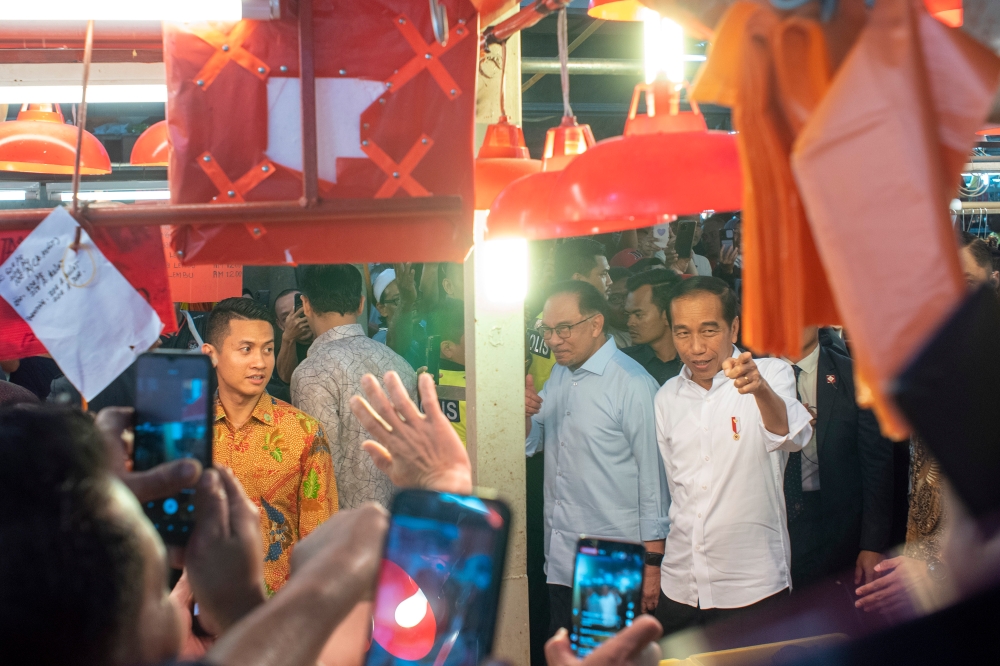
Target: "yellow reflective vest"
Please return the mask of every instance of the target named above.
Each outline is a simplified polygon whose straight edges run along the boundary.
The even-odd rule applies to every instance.
[[[528,328],[526,341],[531,357],[531,361],[528,372],[533,378],[536,392],[541,391],[548,379],[556,362],[554,356],[541,335],[536,329],[541,323],[541,313],[538,314],[533,328]]]
[[[451,423],[464,444],[467,444],[466,433],[466,400],[445,399],[439,396],[439,401],[442,411]],[[466,375],[465,370],[452,370],[440,369],[439,374],[439,386],[466,387]]]

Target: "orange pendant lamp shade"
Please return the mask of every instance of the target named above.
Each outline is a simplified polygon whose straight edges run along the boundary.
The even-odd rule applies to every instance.
[[[139,136],[133,147],[130,158],[130,164],[134,166],[167,166],[169,161],[169,145],[167,133],[167,124],[165,120],[156,123],[151,126]]]
[[[77,130],[75,126],[65,124],[64,117],[58,105],[50,104],[24,104],[16,121],[0,122],[0,171],[57,174],[73,174],[76,152]],[[106,150],[97,138],[84,130],[81,149],[80,173],[86,175],[102,175],[111,173],[111,163]]]
[[[620,21],[641,21],[652,11],[638,0],[590,0],[587,14],[593,18],[598,19]]]
[[[579,223],[587,227],[599,227],[601,232],[637,228],[656,224],[668,215],[691,215],[709,210],[732,211],[741,210],[743,183],[735,136],[726,132],[705,131],[701,132],[666,132],[622,137],[604,141],[577,158],[563,171],[549,203],[548,214],[553,219]]]
[[[510,123],[506,116],[501,116],[498,122],[488,126],[478,157],[475,161],[475,210],[488,210],[497,195],[514,180],[541,170],[541,161],[531,159],[521,128]]]
[[[564,116],[560,125],[547,131],[542,163],[542,171],[556,171],[564,169],[574,158],[594,146],[596,142],[593,133],[589,124],[579,125],[575,116]]]
[[[479,158],[515,158],[530,159],[530,154],[526,145],[522,129],[518,126],[510,123],[506,115],[500,117],[497,123],[490,124],[487,128],[483,143],[478,154]]]

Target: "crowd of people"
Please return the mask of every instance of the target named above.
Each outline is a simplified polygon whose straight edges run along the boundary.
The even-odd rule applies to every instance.
[[[297,285],[265,304],[246,296],[222,300],[208,312],[178,311],[180,331],[161,345],[207,354],[217,374],[212,470],[185,459],[141,473],[129,471],[127,430],[134,368],[87,405],[46,356],[2,361],[0,424],[2,520],[0,531],[0,620],[8,630],[15,663],[150,664],[181,658],[215,664],[316,663],[359,664],[338,627],[363,635],[366,621],[350,623],[352,608],[371,597],[392,496],[404,486],[468,494],[472,488],[466,445],[464,279],[459,264],[317,265],[302,268]],[[972,554],[988,553],[991,543],[959,529],[966,551],[947,550],[946,529],[969,524],[932,456],[916,437],[911,444],[910,483],[902,490],[894,476],[894,444],[882,437],[873,414],[857,405],[848,331],[808,328],[795,358],[762,358],[741,347],[739,219],[720,216],[696,221],[690,256],[677,256],[677,223],[632,232],[533,244],[532,290],[525,305],[525,454],[544,461],[538,496],[544,529],[532,536],[544,550],[544,580],[532,590],[547,597],[548,618],[533,617],[533,640],[550,639],[544,651],[550,666],[575,664],[569,641],[575,544],[580,535],[642,542],[646,549],[642,609],[646,615],[586,660],[590,664],[649,663],[659,654],[649,643],[659,636],[727,620],[730,626],[750,625],[801,591],[833,585],[862,632],[883,626],[867,617],[897,621],[939,608],[996,580],[999,569],[965,566]],[[138,506],[194,486],[197,524],[186,550],[166,549]],[[967,233],[961,237],[961,263],[970,288],[999,285],[995,250]],[[895,555],[893,499],[903,491],[910,497],[904,549]]]

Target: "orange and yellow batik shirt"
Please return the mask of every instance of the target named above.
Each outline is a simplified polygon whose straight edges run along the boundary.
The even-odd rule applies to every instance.
[[[261,527],[264,549],[264,575],[269,595],[278,590],[288,580],[292,547],[338,510],[337,490],[329,446],[321,425],[313,418],[289,404],[274,398],[265,392],[260,398],[250,418],[242,428],[235,431],[217,397],[215,405],[214,464],[231,468],[251,499],[261,510]]]

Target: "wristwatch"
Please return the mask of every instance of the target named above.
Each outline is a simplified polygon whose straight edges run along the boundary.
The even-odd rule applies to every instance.
[[[653,567],[660,567],[663,559],[664,555],[663,553],[653,552],[646,552],[644,557],[644,561],[645,565]]]

